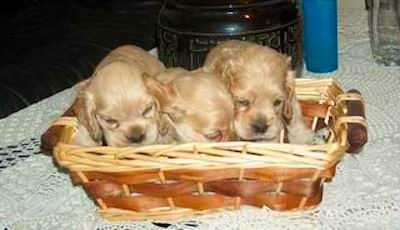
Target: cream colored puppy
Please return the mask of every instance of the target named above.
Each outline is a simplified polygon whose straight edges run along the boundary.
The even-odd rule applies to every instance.
[[[235,127],[236,133],[242,140],[279,142],[281,128],[287,127],[289,142],[299,144],[305,144],[310,142],[313,135],[311,130],[307,128],[303,120],[300,106],[296,98],[295,91],[295,73],[290,66],[290,59],[279,53],[271,48],[243,41],[232,40],[223,42],[212,49],[206,58],[204,65],[205,70],[216,74],[221,77],[231,94],[234,100],[235,114]]]
[[[153,76],[161,72],[165,69],[162,63],[152,56],[146,51],[138,47],[130,45],[125,45],[110,52],[99,64],[90,78],[79,85],[77,96],[74,106],[74,111],[77,116],[79,122],[78,133],[76,140],[76,144],[86,146],[106,145],[113,146],[122,146],[151,144],[164,141],[166,127],[161,119],[160,108],[156,99],[149,91],[143,81],[142,76],[143,73]]]
[[[168,119],[169,125],[174,128],[175,138],[178,142],[215,142],[233,140],[234,138],[233,120],[234,116],[233,111],[233,102],[228,92],[221,81],[213,73],[207,73],[200,69],[190,72],[181,68],[172,68],[155,77],[157,80],[145,75],[144,79],[148,88],[158,99],[160,103],[162,112]]]

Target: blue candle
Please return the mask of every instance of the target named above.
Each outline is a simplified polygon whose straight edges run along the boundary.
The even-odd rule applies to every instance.
[[[337,29],[337,4],[336,0],[303,0],[304,32],[304,43],[305,53],[304,51],[306,66],[307,70],[311,72],[320,73],[332,72],[338,69],[338,38]]]

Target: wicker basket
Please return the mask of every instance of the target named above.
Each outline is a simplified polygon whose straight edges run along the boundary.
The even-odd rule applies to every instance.
[[[296,92],[301,103],[305,118],[314,130],[327,127],[332,131],[327,144],[317,145],[296,145],[281,143],[228,142],[214,143],[196,143],[173,145],[157,145],[119,148],[113,147],[82,147],[69,144],[75,134],[77,122],[73,117],[64,117],[53,125],[57,126],[62,125],[62,134],[53,152],[57,164],[68,169],[74,184],[81,184],[98,205],[102,216],[109,220],[170,219],[187,217],[219,210],[236,210],[242,205],[265,206],[278,211],[299,210],[307,210],[321,203],[324,183],[334,177],[336,166],[348,148],[359,149],[366,141],[366,122],[364,114],[364,102],[362,96],[356,93],[344,93],[338,83],[332,79],[297,79],[296,84]],[[352,130],[362,130],[362,141],[359,134],[348,136]],[[357,106],[352,108],[351,103]]]

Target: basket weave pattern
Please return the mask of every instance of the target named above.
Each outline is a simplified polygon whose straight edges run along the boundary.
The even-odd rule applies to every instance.
[[[75,134],[77,125],[76,118],[63,118],[53,125],[64,125],[60,140],[54,150],[54,156],[58,164],[68,169],[74,184],[82,184],[86,191],[99,205],[102,216],[110,220],[165,219],[180,218],[207,213],[217,210],[226,209],[230,210],[237,209],[242,205],[265,206],[279,211],[296,210],[305,210],[315,207],[322,199],[324,182],[331,180],[335,174],[335,168],[348,147],[347,136],[348,124],[355,123],[367,126],[363,116],[347,116],[346,101],[359,101],[363,103],[363,98],[357,94],[344,94],[337,82],[331,79],[315,80],[299,78],[296,82],[296,95],[301,102],[305,119],[313,130],[328,127],[331,133],[326,144],[314,145],[295,145],[284,143],[227,142],[215,143],[194,143],[171,145],[156,145],[119,148],[106,146],[102,147],[83,147],[70,144]]]

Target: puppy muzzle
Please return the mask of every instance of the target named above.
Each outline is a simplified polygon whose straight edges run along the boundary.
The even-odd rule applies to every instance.
[[[145,134],[144,134],[140,132],[134,132],[136,133],[131,133],[129,137],[128,138],[128,139],[130,142],[135,144],[140,143],[145,139]]]

